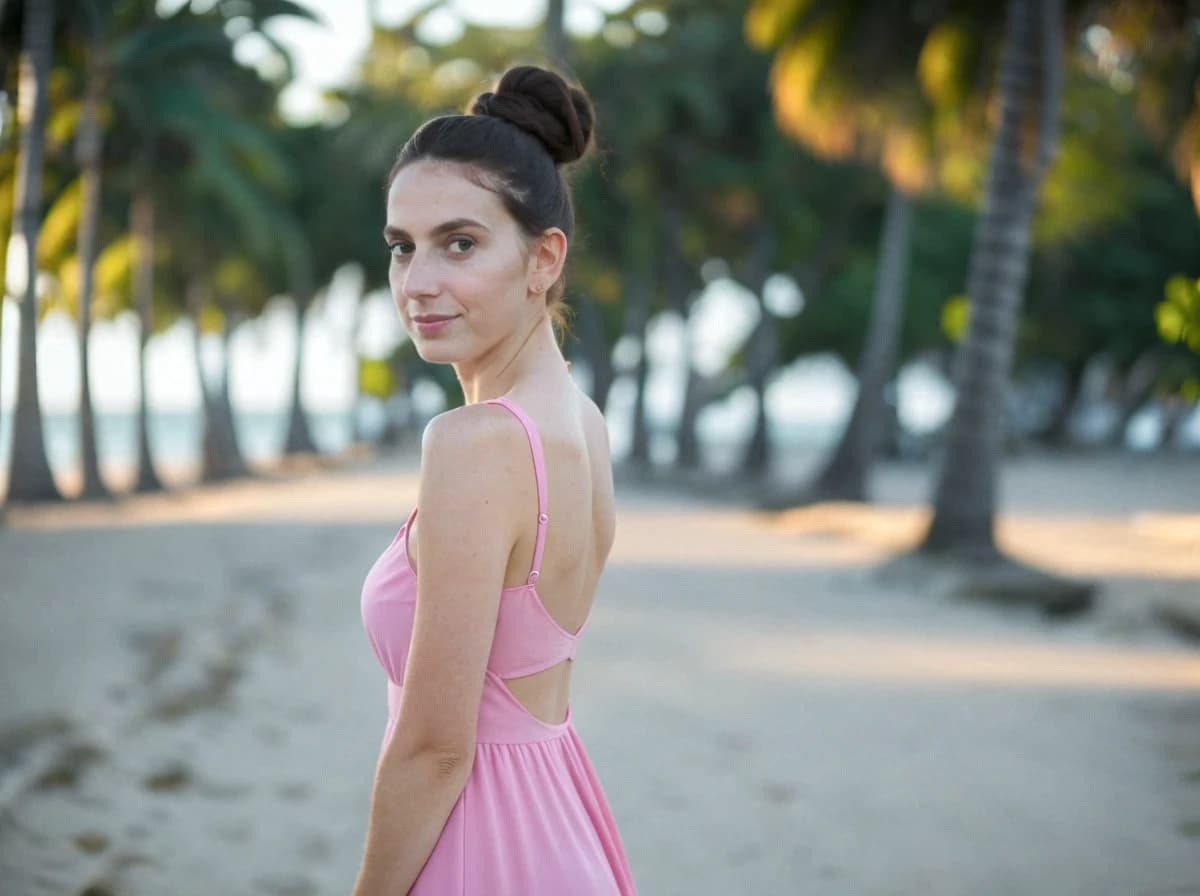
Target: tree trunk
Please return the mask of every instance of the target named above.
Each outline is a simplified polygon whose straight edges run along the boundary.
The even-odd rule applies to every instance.
[[[649,367],[647,344],[647,328],[649,313],[651,283],[644,274],[635,274],[630,281],[629,303],[630,325],[628,332],[637,340],[639,352],[634,371],[635,395],[631,424],[632,436],[628,459],[635,466],[648,466],[650,461],[649,436],[645,407]]]
[[[770,427],[765,394],[770,376],[776,369],[779,355],[777,321],[765,302],[765,285],[770,273],[775,253],[775,233],[772,225],[763,219],[755,229],[752,241],[746,286],[754,293],[759,304],[760,318],[750,338],[746,358],[747,379],[755,394],[755,424],[741,460],[740,468],[743,476],[750,479],[760,479],[768,476],[770,464]]]
[[[231,348],[232,336],[238,321],[235,309],[227,306],[224,310],[222,328],[222,349],[223,367],[221,380],[214,399],[214,427],[213,432],[214,452],[220,460],[222,473],[227,477],[250,475],[251,471],[242,453],[236,437],[236,421],[232,406],[230,391],[232,353]]]
[[[37,340],[38,306],[36,254],[41,215],[43,162],[48,111],[48,83],[51,60],[54,7],[52,0],[25,0],[23,43],[19,77],[18,114],[20,125],[20,158],[15,194],[14,237],[21,240],[24,250],[24,283],[13,282],[14,293],[22,295],[20,313],[18,377],[8,484],[8,501],[62,500],[48,461],[44,439],[37,376]]]
[[[1173,452],[1178,449],[1177,440],[1180,426],[1190,415],[1195,407],[1195,402],[1189,401],[1180,395],[1174,395],[1167,398],[1161,403],[1162,423],[1158,448],[1159,452]]]
[[[880,249],[880,258],[869,326],[858,370],[858,391],[851,415],[834,450],[810,487],[810,496],[815,500],[865,501],[868,495],[871,468],[879,453],[886,426],[887,407],[883,390],[895,371],[912,240],[912,198],[894,184],[889,194]]]
[[[614,378],[610,347],[604,331],[603,317],[593,297],[584,295],[577,304],[583,351],[592,375],[591,397],[601,411],[605,411],[610,390]]]
[[[997,557],[994,530],[999,452],[1001,444],[1004,394],[1010,368],[1023,289],[1027,275],[1031,220],[1042,175],[1056,148],[1062,65],[1062,0],[1008,0],[1006,42],[998,76],[1000,120],[990,160],[981,219],[976,229],[967,281],[971,312],[967,332],[956,360],[956,403],[948,428],[934,494],[933,520],[921,546],[922,551],[952,553],[967,559],[989,559]]]
[[[680,242],[684,221],[683,210],[675,199],[664,201],[661,218],[661,244],[664,248],[662,272],[667,304],[679,317],[683,327],[684,339],[683,362],[685,378],[683,402],[676,432],[676,452],[675,465],[678,469],[693,470],[700,466],[701,461],[696,429],[696,421],[699,410],[697,402],[699,379],[693,367],[693,353],[688,324],[690,319],[691,279]]]
[[[301,377],[302,373],[305,311],[311,299],[311,292],[296,298],[296,346],[291,387],[291,403],[287,435],[283,454],[317,453],[317,449],[311,435],[306,416],[302,405],[301,388]]]
[[[235,427],[229,402],[227,384],[229,379],[230,361],[229,343],[232,326],[229,315],[224,316],[222,337],[223,361],[222,383],[216,396],[208,386],[203,365],[201,319],[206,299],[206,285],[196,277],[187,285],[187,307],[193,323],[193,338],[196,372],[200,388],[203,414],[203,426],[200,479],[204,482],[213,482],[247,475],[249,471],[237,443]]]
[[[352,445],[368,441],[361,424],[362,389],[361,364],[358,348],[358,335],[361,331],[365,296],[360,285],[350,333],[350,347],[351,355],[354,360],[354,381],[351,402],[348,410],[350,439]]]
[[[546,17],[544,23],[544,37],[546,53],[554,67],[565,73],[571,73],[568,58],[568,46],[565,28],[565,0],[548,0]]]
[[[1072,440],[1070,425],[1078,409],[1082,396],[1088,368],[1088,358],[1068,361],[1062,396],[1051,415],[1043,437],[1046,444],[1055,448],[1064,448],[1069,446]]]
[[[104,74],[96,56],[100,51],[94,46],[88,50],[91,59],[89,83],[85,92],[77,139],[77,160],[82,173],[82,207],[78,233],[78,253],[81,272],[79,294],[80,419],[80,447],[83,482],[81,498],[103,499],[112,497],[103,481],[99,467],[89,369],[89,343],[95,267],[101,206],[103,133],[98,117]]]
[[[138,467],[134,491],[139,492],[161,491],[164,487],[154,467],[148,432],[148,381],[146,367],[146,347],[152,333],[155,250],[155,212],[153,195],[143,186],[136,192],[132,202],[131,221],[135,246],[135,295],[140,324],[138,356],[139,380],[139,396],[137,413]]]
[[[1110,448],[1123,448],[1129,424],[1134,416],[1153,395],[1158,381],[1158,377],[1164,363],[1164,357],[1160,348],[1156,347],[1148,350],[1138,357],[1131,366],[1123,381],[1117,420],[1107,437],[1106,442]]]

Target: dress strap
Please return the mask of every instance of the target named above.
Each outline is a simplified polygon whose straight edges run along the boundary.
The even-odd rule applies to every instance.
[[[540,566],[544,549],[546,529],[548,520],[546,492],[547,486],[541,440],[536,426],[528,415],[515,402],[504,396],[483,402],[487,404],[498,404],[506,408],[516,416],[524,428],[530,445],[536,481],[538,505],[538,523],[533,558],[530,572],[527,578],[527,584],[535,584],[540,574]]]

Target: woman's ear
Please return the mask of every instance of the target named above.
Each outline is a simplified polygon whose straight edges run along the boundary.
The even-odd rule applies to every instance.
[[[567,238],[561,229],[555,227],[548,229],[539,237],[535,241],[530,254],[528,268],[528,286],[531,293],[544,294],[561,276],[567,254]]]

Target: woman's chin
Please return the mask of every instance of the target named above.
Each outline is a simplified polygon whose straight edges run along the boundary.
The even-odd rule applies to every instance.
[[[457,351],[450,345],[435,340],[426,342],[416,342],[415,346],[417,353],[422,360],[428,363],[441,364],[450,364],[460,360],[461,352]]]

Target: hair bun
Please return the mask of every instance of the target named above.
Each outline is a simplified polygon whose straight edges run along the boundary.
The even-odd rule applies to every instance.
[[[493,91],[477,95],[470,108],[470,114],[492,116],[508,122],[536,137],[547,149],[557,165],[577,161],[587,150],[594,124],[594,116],[591,102],[582,90],[572,87],[556,73],[536,66],[517,66],[505,71]]]

